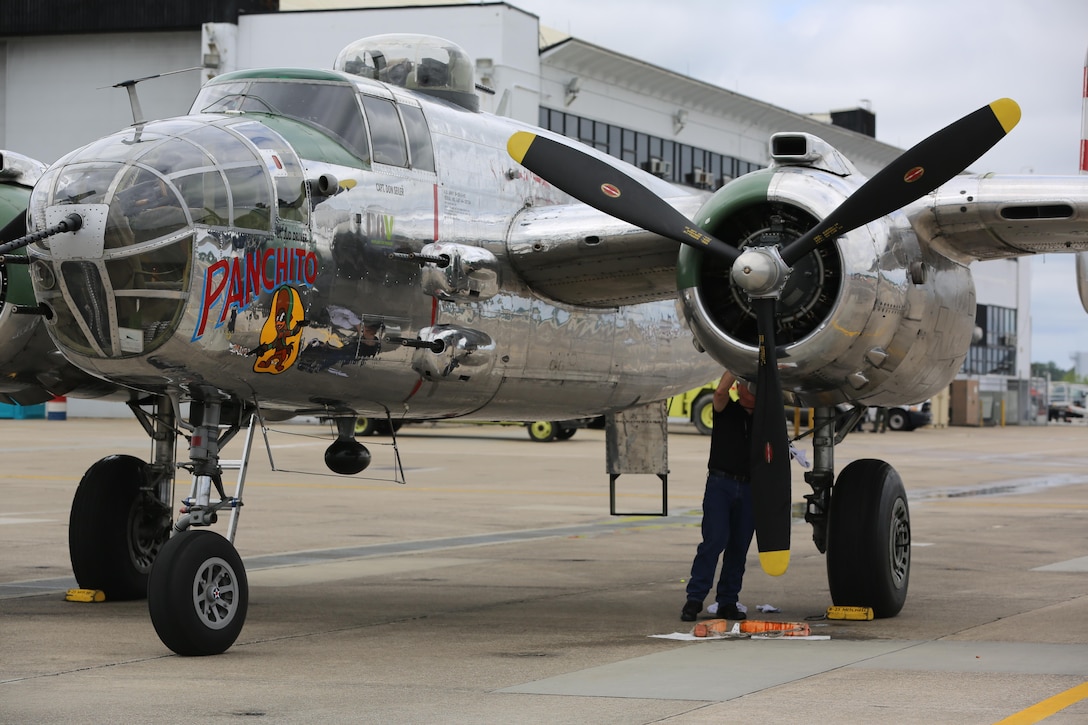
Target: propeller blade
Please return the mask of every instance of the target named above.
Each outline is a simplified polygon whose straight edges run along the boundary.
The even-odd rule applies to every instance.
[[[626,222],[686,245],[717,254],[732,263],[739,254],[736,248],[710,236],[640,182],[609,163],[569,145],[528,132],[518,131],[508,140],[508,152],[518,162],[559,189],[588,205]]]
[[[751,481],[757,544],[761,566],[766,573],[773,576],[784,574],[788,567],[790,555],[791,502],[792,498],[788,439],[784,414],[783,394],[778,370],[775,343],[775,324],[776,302],[775,298],[755,298],[752,302],[756,315],[759,334],[759,354],[755,408],[753,412],[751,463]]]
[[[981,108],[935,133],[905,152],[869,180],[815,227],[782,249],[782,259],[790,267],[822,243],[837,237],[911,203],[953,178],[992,147],[1018,124],[1021,110],[1014,100],[1003,98]]]
[[[26,209],[21,209],[0,231],[0,242],[5,243],[19,238],[25,236],[27,232],[26,221]]]

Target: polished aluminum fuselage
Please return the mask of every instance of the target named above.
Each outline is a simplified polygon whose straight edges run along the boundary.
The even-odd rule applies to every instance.
[[[157,338],[153,349],[141,349],[139,328],[126,339],[99,340],[95,350],[77,349],[59,335],[56,342],[78,366],[119,384],[153,392],[201,396],[225,393],[283,413],[319,411],[428,418],[464,416],[486,419],[561,419],[596,415],[667,397],[710,381],[721,371],[717,363],[695,349],[673,298],[630,304],[567,305],[534,290],[511,264],[510,244],[532,244],[533,230],[517,227],[519,216],[546,207],[572,209],[574,202],[517,165],[506,152],[506,140],[523,125],[393,90],[401,103],[424,107],[435,154],[435,172],[376,163],[354,166],[300,156],[296,171],[291,146],[270,128],[239,134],[231,116],[196,116],[192,120],[235,133],[238,157],[262,142],[287,165],[262,183],[283,185],[283,175],[298,174],[298,183],[327,174],[336,180],[336,193],[322,199],[307,185],[311,210],[304,222],[272,221],[272,235],[193,221],[172,235],[191,239],[192,258],[183,289],[158,293],[180,301],[181,312],[168,339]],[[306,319],[282,360],[291,360],[281,371],[274,361],[262,369],[255,362],[274,311],[273,291],[284,283],[296,288]],[[82,240],[67,251],[59,238],[31,252],[61,280],[65,263],[98,264],[96,253],[115,262],[130,250]],[[47,178],[69,178],[82,165],[98,165],[103,149],[92,145],[57,162]],[[126,332],[116,288],[92,294],[102,319]],[[44,225],[50,205],[95,214],[94,205],[58,204],[59,191],[42,188],[31,216]],[[80,307],[71,274],[65,283],[37,290],[47,304]],[[453,255],[451,267],[405,259],[404,255]],[[153,138],[159,127],[151,124],[126,134],[136,140]],[[573,243],[596,230],[569,227]],[[107,220],[78,234],[101,234],[111,212],[101,211]],[[359,82],[365,90],[390,95],[380,84]],[[116,286],[118,276],[107,267],[98,276]],[[616,223],[599,214],[595,222],[602,230]],[[660,241],[666,254],[675,258],[676,244]],[[682,193],[650,177],[668,195]],[[122,139],[106,151],[124,148]]]
[[[79,367],[123,387],[184,397],[232,396],[282,414],[319,412],[416,418],[555,419],[594,416],[661,399],[712,381],[724,366],[744,376],[755,374],[757,353],[746,296],[729,287],[728,275],[703,274],[704,255],[589,209],[528,172],[506,150],[511,135],[527,126],[403,89],[341,73],[313,72],[312,85],[346,91],[367,158],[293,120],[266,112],[225,111],[140,125],[74,152],[49,168],[31,198],[30,227],[41,230],[73,210],[85,216],[85,228],[30,248],[36,297],[54,313],[48,326],[58,347]],[[828,242],[817,261],[801,263],[779,304],[782,383],[801,403],[892,405],[923,400],[943,389],[959,372],[974,330],[975,295],[967,263],[979,259],[1088,248],[1088,197],[1083,180],[1025,180],[984,176],[958,178],[915,203]],[[625,170],[708,231],[735,246],[759,244],[789,217],[796,236],[833,211],[866,180],[836,151],[815,137],[803,135],[804,154],[775,158],[771,168],[736,179],[708,199],[630,167]],[[426,136],[419,159],[433,152],[433,163],[382,163],[372,125],[363,134],[366,99],[383,101],[425,120]],[[156,209],[153,223],[123,211],[140,186],[162,190],[182,208]],[[291,71],[275,82],[297,82],[307,74]],[[256,71],[253,82],[265,82],[276,73]]]

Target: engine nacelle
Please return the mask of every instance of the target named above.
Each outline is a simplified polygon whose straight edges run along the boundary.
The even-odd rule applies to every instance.
[[[921,245],[904,214],[896,212],[822,245],[795,265],[778,302],[777,344],[784,392],[809,405],[861,402],[876,405],[922,401],[946,387],[962,367],[974,328],[975,292],[968,269]],[[701,209],[695,220],[714,236],[739,247],[789,243],[827,216],[865,180],[851,168],[821,163],[819,152],[777,157],[772,168],[742,177],[722,188]],[[733,283],[724,262],[684,246],[677,266],[681,308],[699,344],[718,362],[741,375],[753,376],[757,370],[756,321],[747,294]]]

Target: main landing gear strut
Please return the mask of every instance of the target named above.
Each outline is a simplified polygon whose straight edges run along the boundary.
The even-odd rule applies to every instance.
[[[860,416],[847,420],[838,434],[835,425],[837,411],[832,407],[818,407],[814,417],[814,468],[804,476],[814,490],[807,496],[805,518],[813,527],[813,539],[819,551],[826,554],[827,575],[832,599],[835,605],[872,607],[875,617],[893,617],[902,609],[908,589],[910,565],[910,519],[905,489],[898,473],[886,461],[863,459],[848,464],[835,480],[833,454],[835,445],[852,429]]]

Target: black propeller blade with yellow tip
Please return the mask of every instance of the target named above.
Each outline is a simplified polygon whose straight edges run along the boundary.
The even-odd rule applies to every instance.
[[[601,211],[646,230],[693,247],[708,250],[733,262],[738,254],[736,248],[712,237],[642,184],[617,167],[599,158],[555,140],[528,132],[521,131],[514,134],[508,141],[508,152],[515,160],[567,194]]]
[[[777,363],[777,353],[775,345],[775,326],[776,299],[764,297],[752,300],[757,319],[759,358],[755,407],[753,411],[750,469],[755,524],[761,569],[776,577],[786,572],[789,562],[792,492],[790,482],[789,443],[784,412],[784,401]]]
[[[790,267],[810,252],[821,242],[837,237],[911,203],[953,178],[1001,140],[1020,120],[1020,108],[1012,99],[1004,98],[983,107],[938,131],[906,151],[866,182],[820,223],[781,250],[783,261]]]
[[[752,298],[758,333],[757,390],[752,430],[751,469],[758,550],[762,568],[771,575],[784,574],[789,564],[791,485],[787,434],[775,344],[777,300],[791,267],[820,244],[836,238],[908,204],[950,180],[998,142],[1020,121],[1020,109],[1014,101],[1002,98],[958,120],[914,146],[865,183],[815,227],[773,254],[762,248],[739,250],[703,231],[639,181],[613,165],[572,145],[528,132],[516,132],[507,143],[510,155],[537,175],[577,199],[619,219],[678,242],[719,255],[733,266],[732,277]]]

